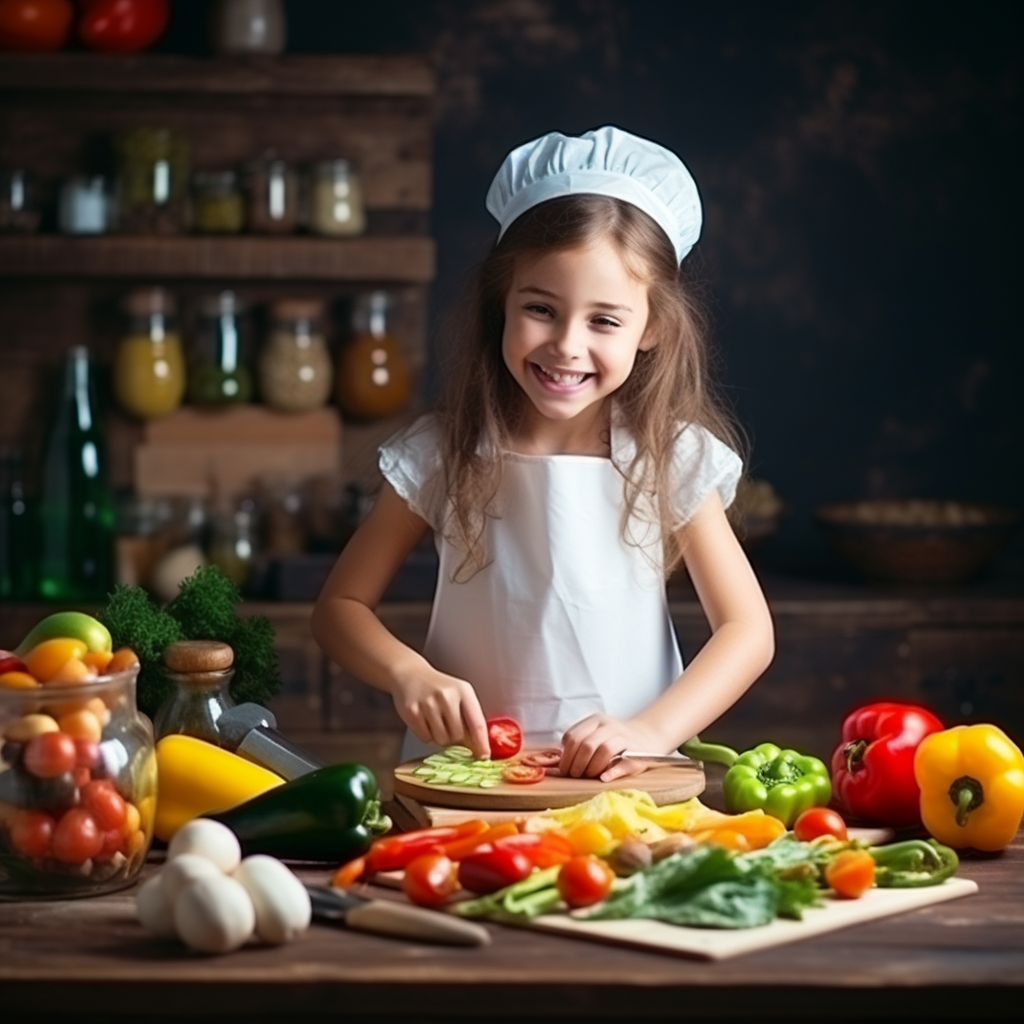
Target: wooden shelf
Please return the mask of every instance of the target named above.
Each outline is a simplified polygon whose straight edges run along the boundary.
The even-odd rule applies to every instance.
[[[435,270],[435,243],[428,237],[368,237],[346,240],[300,237],[278,238],[252,236],[200,237],[107,236],[91,238],[37,235],[0,237],[0,276],[19,278],[75,279],[118,278],[289,280],[318,281],[358,281],[426,283],[433,279]]]
[[[0,61],[0,92],[62,93],[115,93],[119,99],[130,93],[223,95],[228,96],[263,95],[316,96],[431,97],[436,87],[434,72],[426,58],[407,56],[295,56],[212,58],[146,54],[118,56],[82,53],[48,54],[5,53]]]

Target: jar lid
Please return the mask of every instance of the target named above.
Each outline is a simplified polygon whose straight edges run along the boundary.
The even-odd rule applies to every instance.
[[[323,300],[313,298],[307,299],[295,298],[297,299],[283,299],[273,302],[270,307],[271,316],[275,319],[288,320],[308,319],[315,320],[323,314],[325,304]]]
[[[184,673],[213,672],[225,670],[233,665],[234,656],[232,648],[227,644],[213,640],[187,640],[170,643],[163,653],[163,660],[166,666],[173,671]]]
[[[236,293],[230,290],[225,290],[215,295],[205,297],[201,303],[202,314],[212,317],[231,316],[242,314],[246,309],[245,304]]]
[[[165,288],[155,286],[135,289],[125,295],[122,304],[124,311],[131,316],[146,316],[154,314],[173,315],[176,308],[174,296]]]

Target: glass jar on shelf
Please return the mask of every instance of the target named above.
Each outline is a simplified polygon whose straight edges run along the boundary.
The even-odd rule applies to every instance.
[[[332,364],[322,325],[324,303],[316,299],[278,300],[270,306],[270,327],[261,350],[259,360],[260,395],[267,406],[284,412],[300,412],[320,407],[328,401],[332,388]]]
[[[258,552],[258,525],[254,502],[247,498],[236,508],[219,510],[212,518],[212,529],[208,556],[211,563],[217,565],[224,573],[243,593],[250,580]]]
[[[61,187],[58,206],[58,225],[62,233],[76,235],[91,235],[104,234],[112,230],[115,222],[115,204],[108,179],[100,175],[88,176],[77,176],[66,180]]]
[[[27,688],[0,687],[0,805],[5,809],[0,818],[0,900],[61,899],[90,896],[122,889],[136,881],[152,842],[156,797],[156,764],[152,726],[136,705],[136,681],[140,665],[136,664],[75,683],[50,682]],[[49,737],[46,771],[31,749],[43,734]],[[91,796],[101,796],[103,823],[97,823],[98,809]]]
[[[187,191],[189,175],[189,146],[183,134],[173,129],[161,127],[136,127],[118,132],[115,138],[117,176],[118,227],[120,231],[130,234],[174,234],[184,232],[187,226]]]
[[[141,420],[155,419],[166,415],[178,408],[184,396],[186,379],[185,363],[181,339],[176,326],[176,306],[174,298],[166,289],[159,287],[139,288],[127,294],[122,304],[127,320],[127,332],[119,342],[114,356],[112,379],[115,398],[123,411]]]
[[[238,234],[244,229],[244,202],[238,174],[233,170],[195,172],[192,183],[191,226],[196,233],[217,234]]]
[[[314,233],[327,236],[347,237],[361,235],[365,229],[365,216],[361,178],[353,163],[345,158],[320,161],[312,166],[309,188],[309,227]]]
[[[24,168],[0,167],[0,234],[27,234],[36,232],[39,227],[41,215],[36,194],[34,176]]]
[[[245,183],[248,230],[256,234],[292,234],[298,226],[299,211],[298,178],[295,169],[285,161],[272,156],[268,156],[252,162],[246,169]]]
[[[245,305],[234,291],[226,290],[203,300],[200,306],[192,362],[188,372],[187,397],[190,404],[207,407],[217,407],[249,403],[252,397],[252,377],[246,362],[247,346],[246,342]]]
[[[287,20],[283,0],[214,0],[209,17],[209,36],[212,47],[218,54],[280,54],[285,48],[287,37]]]
[[[409,364],[391,328],[394,303],[391,295],[382,289],[357,296],[353,311],[352,332],[339,350],[336,371],[336,399],[344,415],[359,420],[369,420],[395,414],[405,407],[412,395],[412,376]]]

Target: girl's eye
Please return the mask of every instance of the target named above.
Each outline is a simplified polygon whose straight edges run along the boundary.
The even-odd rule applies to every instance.
[[[544,316],[552,314],[550,308],[542,304],[530,304],[525,307],[528,312]]]
[[[594,318],[593,322],[596,326],[615,328],[621,326],[619,322],[607,316],[599,316]]]

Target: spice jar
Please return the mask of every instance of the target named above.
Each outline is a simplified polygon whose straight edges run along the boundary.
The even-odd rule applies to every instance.
[[[365,216],[361,180],[353,164],[345,159],[324,160],[314,165],[310,190],[309,228],[317,234],[342,237],[359,235],[365,230]]]
[[[249,230],[260,234],[282,234],[295,232],[298,222],[298,181],[296,171],[283,160],[270,157],[252,162],[247,168],[246,181],[247,215]]]
[[[136,706],[137,663],[127,669],[74,684],[48,683],[25,689],[0,688],[0,826],[0,899],[60,899],[95,895],[121,889],[133,883],[144,863],[152,840],[156,797],[156,765],[152,725]]]
[[[209,33],[211,45],[215,52],[222,54],[279,54],[284,50],[287,36],[286,16],[282,0],[214,0],[210,13]]]
[[[329,398],[332,387],[332,365],[321,323],[323,304],[320,300],[280,300],[270,307],[271,322],[270,329],[262,347],[259,360],[259,376],[262,399],[272,408],[286,412],[299,412],[321,407]]]
[[[234,671],[234,652],[228,644],[213,640],[186,640],[170,643],[164,651],[162,659],[172,688],[170,695],[159,707],[154,718],[154,730],[157,741],[168,734],[185,734],[222,746],[218,721],[226,709],[235,706],[229,690]]]
[[[175,324],[175,302],[173,296],[162,287],[136,289],[125,297],[123,308],[128,320],[128,331],[118,344],[113,363],[113,390],[119,405],[128,414],[143,420],[154,419],[168,414],[180,406],[185,390],[186,374],[182,343]]]
[[[221,234],[235,234],[241,232],[244,226],[244,205],[237,174],[234,170],[196,172],[193,176],[191,220],[192,229],[198,233]]]
[[[245,312],[244,304],[233,291],[226,290],[204,300],[200,307],[200,319],[197,327],[194,358],[188,374],[187,396],[190,403],[201,406],[219,406],[249,403],[252,393],[251,373],[245,363],[245,342],[242,319]]]
[[[186,226],[189,155],[187,141],[181,133],[167,128],[138,127],[119,132],[115,138],[117,173],[118,227],[122,232],[140,234],[172,234],[184,231]]]
[[[387,292],[378,290],[358,297],[354,306],[352,334],[339,350],[336,373],[336,398],[344,414],[355,419],[373,419],[398,413],[410,400],[412,389],[412,377],[408,362],[390,328],[390,318],[393,308],[391,297]]]
[[[228,578],[232,580],[241,592],[250,580],[258,546],[256,533],[257,525],[253,510],[249,507],[241,507],[230,511],[224,511],[214,515],[212,523],[212,532],[209,551],[210,562],[218,566]]]
[[[18,168],[0,168],[0,233],[10,234],[34,233],[39,227],[41,213],[37,203],[32,175],[28,171]]]
[[[76,177],[67,180],[62,186],[59,199],[58,222],[61,231],[67,234],[103,234],[112,229],[114,221],[114,202],[107,180],[102,176]]]

